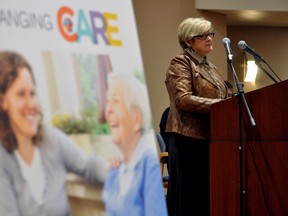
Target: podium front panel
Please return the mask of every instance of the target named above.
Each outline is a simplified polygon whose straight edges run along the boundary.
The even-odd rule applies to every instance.
[[[288,116],[287,112],[288,102],[288,81],[284,81],[249,93],[245,93],[246,100],[257,127],[252,127],[244,105],[238,101],[238,96],[216,104],[211,107],[211,135],[210,158],[210,216],[221,216],[225,215],[234,216],[240,216],[240,160],[239,149],[240,143],[243,148],[243,165],[242,163],[243,186],[245,190],[243,210],[246,216],[267,216],[271,215],[284,216],[288,215],[288,186],[287,182],[288,176]]]

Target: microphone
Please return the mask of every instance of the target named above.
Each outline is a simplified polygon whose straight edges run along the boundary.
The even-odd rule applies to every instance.
[[[251,54],[255,59],[259,61],[264,61],[262,62],[266,63],[266,61],[252,49],[247,45],[245,41],[241,40],[238,42],[238,46],[239,48],[244,50]]]
[[[227,59],[228,61],[232,61],[233,56],[231,47],[230,46],[230,39],[226,37],[224,38],[223,38],[222,42],[223,42],[227,56]]]

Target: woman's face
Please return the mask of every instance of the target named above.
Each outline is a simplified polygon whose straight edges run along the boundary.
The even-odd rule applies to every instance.
[[[213,50],[213,39],[212,41],[213,36],[208,32],[204,33],[204,34],[193,37],[194,38],[188,41],[188,42],[192,49],[198,53],[201,57],[204,57]]]
[[[105,113],[105,117],[110,127],[114,143],[118,145],[119,148],[123,151],[128,144],[134,138],[134,134],[139,131],[140,123],[138,118],[136,112],[130,110],[127,106],[123,85],[117,81],[113,81],[113,86],[111,85],[108,90],[107,95],[107,101]]]
[[[39,111],[39,107],[35,87],[29,70],[25,67],[22,68],[18,69],[18,76],[10,86],[6,92],[3,97],[2,107],[6,111],[9,118],[9,121],[13,131],[15,133],[16,137],[20,137],[31,138],[36,135],[40,118]]]

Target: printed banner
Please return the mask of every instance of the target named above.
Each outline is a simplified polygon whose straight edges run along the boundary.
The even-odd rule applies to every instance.
[[[144,77],[144,73],[132,5],[130,1],[92,1],[70,2],[68,6],[66,1],[49,2],[29,0],[24,3],[14,0],[0,4],[0,30],[1,40],[0,49],[16,51],[25,56],[32,66],[36,77],[39,97],[43,108],[46,123],[57,113],[65,113],[76,115],[80,112],[93,106],[97,106],[101,115],[103,111],[104,95],[106,90],[105,79],[108,73],[113,72],[129,73]]]

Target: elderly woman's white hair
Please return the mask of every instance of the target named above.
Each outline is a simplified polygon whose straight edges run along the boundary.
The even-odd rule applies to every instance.
[[[142,134],[146,133],[149,129],[151,125],[151,115],[148,95],[144,84],[140,82],[137,78],[130,74],[118,73],[109,73],[107,79],[108,83],[108,87],[114,84],[114,80],[123,84],[125,101],[127,106],[131,111],[132,112],[132,107],[137,107],[140,111],[142,115],[141,132]]]
[[[185,18],[180,24],[178,28],[178,39],[181,46],[184,49],[188,47],[186,43],[185,44],[186,41],[191,39],[195,36],[198,35],[200,35],[211,30],[211,26],[212,26],[211,22],[207,20],[204,18]]]

